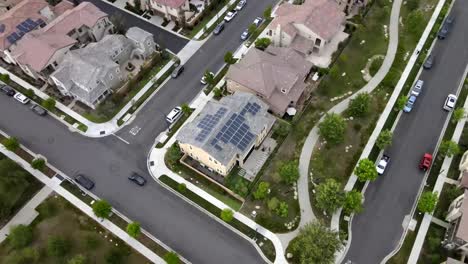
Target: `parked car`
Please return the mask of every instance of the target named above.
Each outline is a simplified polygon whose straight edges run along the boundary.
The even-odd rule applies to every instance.
[[[240,0],[235,9],[238,11],[239,11],[246,5],[247,1],[245,0]]]
[[[425,153],[419,165],[419,168],[425,171],[426,171],[430,168],[432,161],[433,158],[431,154],[427,153]]]
[[[430,54],[426,59],[423,65],[423,68],[426,69],[431,69],[434,63],[435,59],[435,58],[433,54]]]
[[[263,18],[262,17],[258,17],[254,20],[253,24],[255,24],[258,28],[260,26],[263,21]]]
[[[81,174],[78,174],[75,178],[74,180],[80,185],[88,190],[89,190],[93,189],[94,185],[95,185],[93,181],[87,177]]]
[[[18,92],[18,93],[15,94],[14,97],[16,100],[23,104],[27,104],[30,100],[29,98],[22,94]]]
[[[201,79],[200,82],[204,85],[208,84],[207,83],[205,74]],[[210,75],[214,77],[214,73],[213,72],[209,72]]]
[[[451,28],[453,23],[454,23],[454,17],[447,17],[444,22],[441,28],[438,33],[437,37],[440,39],[445,39],[447,36]]]
[[[181,117],[182,113],[182,108],[179,106],[178,106],[171,110],[171,111],[166,117],[167,122],[169,122],[171,124],[175,122]]]
[[[454,108],[457,100],[457,96],[453,95],[454,94],[449,94],[447,97],[443,107],[444,110],[448,111],[452,111]]]
[[[11,87],[7,85],[3,85],[5,86],[1,87],[1,91],[4,93],[9,96],[14,96],[16,94],[15,90]]]
[[[224,18],[224,19],[226,22],[230,22],[237,14],[237,11],[236,10],[232,10],[228,12]]]
[[[249,33],[247,28],[241,35],[241,40],[247,40],[250,34]]]
[[[146,179],[138,174],[134,172],[133,174],[128,177],[129,180],[135,183],[140,186],[144,186],[146,183]]]
[[[384,172],[390,160],[390,157],[385,155],[383,155],[381,159],[377,165],[376,168],[379,175],[382,175]]]
[[[415,84],[411,93],[412,95],[419,96],[422,91],[422,86],[423,88],[424,81],[420,80],[417,80]]]
[[[47,110],[46,110],[40,106],[36,104],[34,104],[31,108],[32,111],[41,116],[45,116],[47,114]]]
[[[180,65],[176,67],[173,71],[171,75],[172,78],[177,78],[184,70],[184,66],[182,65]]]
[[[214,35],[218,35],[219,34],[223,31],[224,27],[224,22],[222,22],[218,24],[215,28],[213,32]]]
[[[403,111],[407,113],[411,112],[412,109],[415,103],[417,97],[415,95],[411,95],[408,100],[403,110]]]

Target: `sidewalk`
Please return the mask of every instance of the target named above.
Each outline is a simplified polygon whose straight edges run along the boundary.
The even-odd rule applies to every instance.
[[[34,219],[40,214],[34,209],[40,204],[52,193],[52,189],[47,186],[45,186],[19,211],[0,231],[0,244],[6,239],[9,234],[12,227],[22,224],[23,225],[28,225],[32,223]]]
[[[205,30],[205,28],[208,28],[212,26],[218,19],[221,16],[226,12],[230,5],[231,5],[237,0],[230,0],[214,17],[206,24],[204,28],[203,28],[192,38],[198,40],[204,34]]]

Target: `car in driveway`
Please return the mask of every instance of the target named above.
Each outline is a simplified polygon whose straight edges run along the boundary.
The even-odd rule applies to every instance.
[[[438,33],[437,37],[440,39],[445,39],[450,31],[451,28],[454,22],[454,17],[447,17],[444,22],[441,28]]]
[[[74,181],[86,189],[89,190],[93,189],[94,185],[95,185],[93,181],[87,177],[82,174],[78,174],[75,178]]]
[[[434,55],[431,53],[426,59],[423,65],[423,68],[426,69],[431,69],[434,63],[435,59]]]
[[[47,114],[47,110],[46,110],[40,106],[36,104],[35,103],[32,107],[31,105],[31,110],[35,113],[41,116],[45,116]]]
[[[452,111],[454,108],[457,100],[457,96],[452,94],[449,94],[446,99],[444,104],[443,109],[447,111]]]
[[[413,108],[417,97],[415,95],[411,95],[408,99],[407,103],[406,104],[403,109],[403,111],[407,113],[411,112],[412,108]]]
[[[245,0],[240,0],[235,9],[238,11],[240,11],[247,3],[247,1]]]
[[[134,172],[133,174],[128,177],[129,180],[135,183],[140,186],[144,186],[146,183],[146,179],[140,175]]]
[[[23,104],[28,104],[30,100],[29,98],[22,94],[18,92],[18,93],[15,94],[14,97],[16,100]]]
[[[15,90],[11,87],[7,85],[3,85],[5,86],[1,87],[1,91],[4,93],[9,96],[14,96],[16,94]]]
[[[427,171],[430,167],[432,163],[432,159],[433,159],[432,155],[428,153],[425,153],[423,156],[419,165],[419,168],[425,171]]]
[[[209,74],[213,77],[214,77],[214,73],[212,72],[207,72],[207,73],[206,72],[202,78],[201,78],[200,82],[204,85],[208,84],[207,83],[206,78],[206,74]]]
[[[424,81],[421,80],[417,80],[412,90],[411,94],[417,96],[419,96],[422,91],[423,86],[424,82]]]
[[[218,24],[213,31],[214,36],[215,35],[219,35],[224,29],[224,22],[222,22]]]
[[[390,157],[385,155],[383,155],[376,167],[376,169],[379,175],[382,175],[384,172],[387,166],[390,161]]]
[[[230,22],[237,14],[237,11],[236,10],[232,10],[228,12],[224,18],[224,19],[226,22]]]
[[[240,40],[247,40],[250,34],[249,33],[247,28],[243,33],[242,33],[240,38],[242,39]]]

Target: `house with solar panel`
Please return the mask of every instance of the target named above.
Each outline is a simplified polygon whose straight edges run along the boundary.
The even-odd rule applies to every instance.
[[[179,132],[177,136],[177,140],[181,150],[188,157],[198,162],[209,170],[223,176],[227,176],[228,174],[235,165],[243,166],[255,148],[260,146],[269,133],[276,119],[267,112],[268,106],[254,95],[242,92],[237,93],[224,97],[219,101],[213,100],[207,103],[199,115],[192,121],[186,124]]]

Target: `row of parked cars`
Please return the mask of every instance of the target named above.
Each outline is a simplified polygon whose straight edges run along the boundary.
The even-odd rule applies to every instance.
[[[82,174],[78,174],[74,179],[75,182],[84,188],[88,190],[92,190],[94,188],[95,184],[91,179],[86,176]],[[138,174],[134,172],[127,178],[131,181],[140,186],[144,186],[147,182],[145,178]]]
[[[30,101],[30,99],[26,96],[21,93],[17,92],[11,87],[7,85],[1,85],[0,91],[8,96],[12,97],[16,100],[22,104],[27,105]],[[31,110],[35,113],[41,116],[43,116],[47,114],[47,110],[36,104],[31,105]]]

